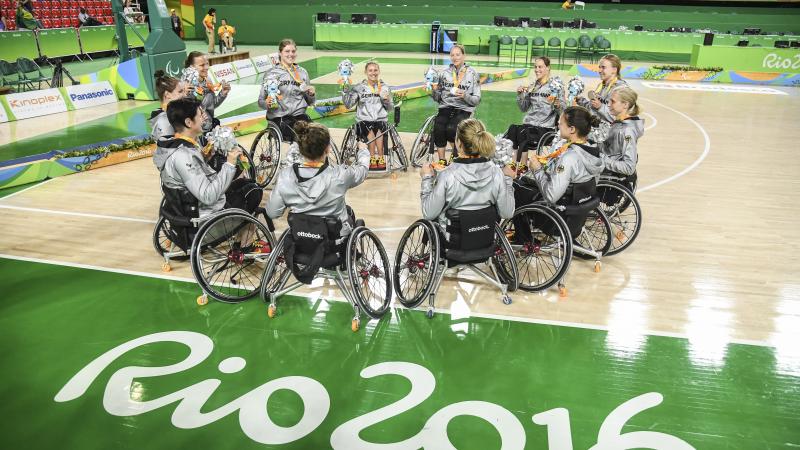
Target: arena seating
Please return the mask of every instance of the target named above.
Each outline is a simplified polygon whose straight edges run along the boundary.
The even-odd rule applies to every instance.
[[[80,6],[85,8],[90,15],[104,24],[114,24],[110,0],[34,0],[34,16],[40,20],[44,28],[78,27],[78,15]],[[5,19],[8,30],[16,30],[14,0],[0,0],[0,11]]]

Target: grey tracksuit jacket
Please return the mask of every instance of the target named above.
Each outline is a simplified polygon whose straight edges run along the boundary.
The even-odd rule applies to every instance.
[[[421,192],[422,214],[425,219],[434,220],[443,225],[448,224],[444,213],[448,209],[455,209],[476,210],[495,204],[500,218],[509,218],[513,215],[515,203],[513,189],[513,179],[504,175],[499,167],[493,162],[480,158],[463,164],[457,160],[434,176],[423,177],[421,184]]]
[[[205,111],[207,116],[202,127],[204,133],[211,131],[212,127],[212,120],[215,116],[215,109],[221,105],[226,99],[228,94],[221,91],[218,93],[209,90],[204,93],[201,102],[201,106]]]
[[[636,116],[632,116],[622,121],[616,121],[612,123],[609,133],[606,139],[598,145],[605,166],[605,170],[624,175],[631,175],[636,172],[636,168],[638,159],[637,150],[637,142],[644,132],[644,120]]]
[[[302,177],[314,177],[304,181],[299,181],[292,166],[288,166],[281,169],[275,186],[266,205],[267,215],[271,218],[277,218],[282,216],[287,208],[293,213],[300,213],[318,216],[338,217],[342,223],[341,237],[348,236],[352,230],[346,210],[345,195],[348,190],[359,185],[365,180],[369,170],[370,155],[368,150],[360,149],[357,155],[357,163],[351,166],[346,165],[330,166],[316,176],[317,168],[300,167],[298,171]]]
[[[235,176],[235,166],[226,162],[219,172],[214,171],[205,161],[199,149],[183,139],[176,139],[172,136],[165,136],[157,142],[157,149],[154,155],[154,162],[159,170],[162,185],[175,189],[186,189],[199,201],[199,213],[200,217],[223,209],[226,201],[225,193]]]
[[[439,78],[437,86],[432,92],[433,99],[440,104],[440,108],[448,107],[452,107],[469,112],[473,112],[480,102],[481,97],[480,80],[479,76],[476,70],[467,64],[463,62],[461,70],[457,76],[459,77],[459,84],[457,88],[466,92],[463,98],[453,95],[451,90],[454,86],[455,81],[454,74],[456,71],[455,66],[452,64],[447,68],[439,72]]]
[[[541,85],[538,81],[527,90],[517,95],[517,103],[521,111],[526,113],[522,123],[529,125],[548,128],[555,128],[559,111],[564,109],[566,101],[562,95],[558,96],[553,104],[549,102],[547,98],[554,94],[551,83],[562,83],[559,77],[553,77],[547,82]]]
[[[151,135],[155,142],[165,136],[171,136],[175,134],[174,130],[170,123],[169,123],[166,111],[160,109],[152,111],[149,121],[151,128]]]
[[[545,168],[526,173],[523,177],[533,178],[538,186],[545,200],[551,204],[556,204],[566,192],[570,184],[586,182],[592,178],[597,178],[604,168],[603,162],[598,149],[587,144],[572,144],[564,153],[550,161]]]
[[[373,92],[373,89],[366,80],[354,85],[346,86],[343,90],[342,97],[344,105],[349,109],[357,105],[356,112],[356,121],[387,121],[388,113],[393,107],[393,102],[390,88],[381,79],[380,83],[381,87],[379,92]],[[388,99],[384,100],[380,95],[386,95]]]
[[[264,80],[258,99],[258,103],[261,108],[266,110],[268,119],[304,114],[307,107],[314,104],[315,100],[315,96],[309,95],[300,87],[302,83],[304,88],[310,85],[310,80],[307,71],[303,68],[295,64],[294,67],[299,75],[301,82],[294,80],[294,69],[291,73],[280,65],[274,66],[265,73]],[[268,83],[272,80],[277,80],[279,87],[279,93],[281,97],[278,101],[278,108],[268,108],[266,103]]]

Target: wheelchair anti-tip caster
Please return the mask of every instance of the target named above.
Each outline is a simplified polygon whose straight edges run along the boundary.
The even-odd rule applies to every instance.
[[[558,286],[559,290],[559,296],[562,298],[566,298],[567,296],[567,289],[564,283],[559,282]]]
[[[268,316],[269,318],[273,318],[276,316],[277,312],[277,308],[275,304],[270,304],[268,307],[268,312],[267,310]]]
[[[594,271],[595,273],[599,273],[601,270],[601,263],[600,261],[596,261],[594,265]]]
[[[504,305],[509,305],[512,303],[512,299],[509,295],[505,295],[502,297],[502,301]]]
[[[351,321],[351,330],[354,332],[358,332],[360,328],[360,319],[356,318],[355,318]]]
[[[429,319],[432,319],[434,315],[434,311],[433,308],[429,308],[426,313],[426,317]]]
[[[203,294],[197,297],[196,301],[199,306],[203,306],[208,304],[208,299],[207,294]]]
[[[163,272],[171,272],[171,266],[168,262],[164,262],[161,267]]]
[[[392,172],[390,176],[390,179],[393,180],[393,181],[398,179],[398,177],[397,173],[393,172]]]

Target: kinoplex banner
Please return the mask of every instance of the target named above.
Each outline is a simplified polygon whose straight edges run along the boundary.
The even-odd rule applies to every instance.
[[[269,55],[261,55],[251,59],[254,65],[257,72],[261,73],[266,71],[274,66],[272,59]]]
[[[246,59],[242,60],[233,61],[233,65],[240,79],[251,76],[258,74],[253,63],[250,59]]]
[[[238,77],[236,71],[231,63],[226,63],[215,65],[210,67],[210,71],[218,83],[224,81],[229,82],[238,80]]]
[[[66,97],[72,104],[75,109],[79,109],[117,102],[118,100],[116,93],[108,81],[102,82],[70,86],[65,87]]]
[[[18,120],[67,111],[67,104],[64,99],[64,94],[57,88],[46,89],[5,95],[5,101],[14,117]]]

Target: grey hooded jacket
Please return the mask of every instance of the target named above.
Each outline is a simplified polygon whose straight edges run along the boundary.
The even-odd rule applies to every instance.
[[[352,229],[348,219],[345,200],[345,195],[348,190],[359,185],[365,180],[369,170],[370,155],[368,150],[361,148],[357,155],[357,163],[351,166],[345,165],[329,166],[319,173],[317,168],[298,167],[298,172],[303,178],[312,177],[304,181],[300,181],[294,171],[294,166],[290,165],[281,169],[275,186],[266,205],[267,215],[271,218],[277,218],[282,216],[287,208],[293,213],[301,213],[316,216],[338,217],[343,225],[340,235],[344,237],[349,235]]]
[[[637,142],[644,132],[644,120],[635,115],[622,121],[616,121],[612,123],[609,133],[606,139],[598,145],[603,161],[605,165],[605,169],[623,175],[631,175],[636,172],[636,168],[638,159],[637,150]]]
[[[570,184],[577,183],[582,183],[598,177],[604,167],[599,151],[596,147],[585,144],[572,144],[564,153],[548,162],[545,168],[526,173],[523,177],[533,178],[538,186],[545,200],[551,204],[556,204],[566,192]]]
[[[156,151],[154,155],[154,162],[159,170],[162,185],[174,189],[186,189],[199,201],[200,217],[223,209],[225,204],[225,193],[235,176],[235,166],[226,162],[219,172],[214,171],[205,161],[199,149],[183,139],[176,139],[172,136],[167,136],[158,141]]]
[[[439,78],[437,86],[432,92],[432,97],[436,102],[440,103],[440,108],[451,107],[466,111],[471,112],[479,105],[481,97],[480,79],[476,70],[464,62],[458,75],[459,79],[459,85],[455,87],[466,92],[463,98],[459,97],[451,92],[451,90],[455,84],[454,74],[456,74],[456,67],[452,64],[446,69],[439,72]]]
[[[221,91],[217,93],[209,89],[204,94],[201,100],[201,105],[206,113],[206,119],[203,124],[202,127],[204,133],[211,131],[213,123],[213,119],[215,116],[215,109],[223,103],[227,97],[228,93]]]
[[[555,128],[559,110],[564,110],[566,101],[562,95],[557,98],[554,103],[549,103],[548,98],[554,94],[551,88],[551,82],[562,83],[559,77],[553,77],[547,82],[541,85],[538,81],[527,90],[517,95],[517,103],[521,111],[526,112],[523,123],[529,125],[547,128]]]
[[[421,184],[421,192],[422,214],[425,219],[436,220],[441,224],[446,225],[445,210],[450,209],[476,210],[495,204],[500,218],[509,218],[513,216],[514,208],[513,179],[505,176],[496,164],[483,158],[479,158],[465,163],[457,160],[434,176],[423,177]]]
[[[373,88],[369,84],[366,79],[360,83],[353,85],[345,86],[342,97],[344,105],[349,109],[357,105],[356,116],[356,121],[387,121],[388,113],[393,107],[392,93],[389,87],[380,79],[380,92],[373,92]],[[385,101],[380,95],[384,95],[388,98]]]
[[[274,66],[266,71],[262,88],[259,94],[258,103],[261,108],[266,110],[268,119],[304,114],[307,107],[314,104],[316,96],[307,94],[304,89],[310,86],[310,80],[307,71],[303,68],[295,64],[294,67],[299,75],[301,82],[296,81],[293,74],[281,65]],[[281,97],[278,101],[278,108],[269,108],[266,103],[268,83],[272,80],[276,80],[278,83],[279,94]]]
[[[152,112],[149,121],[151,128],[151,135],[155,142],[165,136],[170,136],[174,135],[174,130],[168,119],[166,112],[162,109],[157,109]]]

